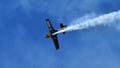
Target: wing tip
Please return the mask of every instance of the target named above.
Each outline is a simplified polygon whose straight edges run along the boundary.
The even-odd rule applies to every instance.
[[[59,50],[59,48],[56,48],[56,50]]]
[[[49,21],[49,19],[46,19],[46,21]]]
[[[61,49],[58,47],[60,46],[56,47],[56,51],[57,50]]]

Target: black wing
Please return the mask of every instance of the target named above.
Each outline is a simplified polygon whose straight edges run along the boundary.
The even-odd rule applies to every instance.
[[[57,37],[57,35],[52,35],[54,32],[56,32],[56,30],[54,30],[54,29],[50,21],[48,20],[50,19],[46,19],[46,22],[48,26],[50,33],[52,36],[51,37],[51,38],[53,41],[56,49],[59,49],[59,45]]]
[[[50,31],[53,30],[53,26],[52,26],[50,21],[48,20],[50,19],[46,19],[46,22]]]
[[[57,35],[56,35],[52,37],[52,39],[54,43],[56,49],[59,49],[59,45],[57,37]]]

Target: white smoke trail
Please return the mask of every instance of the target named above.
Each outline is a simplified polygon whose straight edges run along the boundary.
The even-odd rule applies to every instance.
[[[114,27],[119,28],[120,26],[119,27],[116,25],[120,24],[118,23],[119,24],[115,23],[119,21],[120,23],[120,10],[115,12],[114,12],[102,15],[95,18],[89,19],[88,19],[84,21],[78,20],[74,22],[76,23],[69,26],[65,29],[57,32],[53,34],[53,35],[64,32],[68,31],[66,32],[76,30],[86,29],[90,27],[94,27],[98,25],[104,25],[113,26],[114,24]]]

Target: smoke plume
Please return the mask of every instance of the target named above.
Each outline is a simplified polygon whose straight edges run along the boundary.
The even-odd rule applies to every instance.
[[[101,15],[97,17],[91,19],[89,18],[85,20],[78,19],[74,21],[74,24],[68,26],[66,29],[62,30],[59,31],[53,34],[54,35],[59,33],[71,31],[76,30],[89,29],[87,28],[94,27],[100,25],[110,26],[115,27],[118,29],[119,29],[119,26],[117,25],[120,25],[119,21],[120,23],[120,9],[119,11],[113,12],[106,14]]]

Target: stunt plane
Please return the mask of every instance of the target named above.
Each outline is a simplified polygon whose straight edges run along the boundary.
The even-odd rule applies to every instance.
[[[53,35],[54,33],[60,31],[60,30],[64,30],[67,26],[62,24],[61,22],[60,24],[60,28],[56,30],[54,29],[49,19],[46,19],[46,22],[49,29],[49,33],[47,35],[46,33],[46,38],[51,38],[53,40],[56,50],[59,49],[59,44],[57,36],[58,34]],[[65,32],[62,33],[65,34]]]

